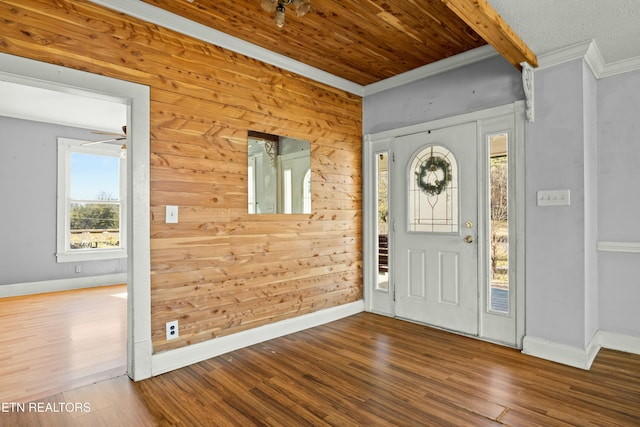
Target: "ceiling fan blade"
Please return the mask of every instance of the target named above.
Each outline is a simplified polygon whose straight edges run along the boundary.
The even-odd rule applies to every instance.
[[[80,144],[83,146],[95,145],[96,144],[111,142],[126,140],[126,137],[122,136],[124,137],[106,139],[104,140],[94,141],[90,141]]]
[[[296,13],[298,17],[302,17],[303,16],[311,10],[311,6],[310,2],[304,2],[296,11]]]
[[[261,7],[267,12],[271,13],[275,12],[277,6],[277,2],[274,0],[261,0]]]
[[[121,133],[112,132],[98,131],[93,131],[90,133],[98,135],[121,136],[123,136],[123,134]]]
[[[100,131],[92,131],[93,134],[103,135],[119,137],[126,137],[127,133],[127,126],[125,125],[120,129],[123,129],[121,133],[112,132]]]

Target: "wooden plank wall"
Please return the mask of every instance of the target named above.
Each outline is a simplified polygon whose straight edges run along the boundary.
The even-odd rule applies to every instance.
[[[151,86],[151,222],[152,335],[155,353],[362,299],[361,196],[361,98],[226,50],[123,15],[85,1],[47,0],[0,0],[0,50],[4,52]],[[247,166],[246,141],[248,129],[309,140],[312,148],[312,215],[247,215]],[[165,342],[165,321],[180,320],[180,339]],[[179,205],[180,224],[164,224],[164,205]]]

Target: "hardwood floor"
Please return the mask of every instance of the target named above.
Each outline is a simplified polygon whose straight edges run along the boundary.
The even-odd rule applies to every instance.
[[[126,284],[102,287],[0,299],[0,402],[23,402],[32,401],[64,391],[126,374]]]
[[[606,350],[600,352],[590,372],[530,357],[514,350],[418,325],[363,312],[342,320],[243,349],[134,384],[124,376],[41,399],[38,403],[62,410],[57,412],[42,412],[17,409],[0,413],[0,425],[59,426],[85,425],[132,426],[252,425],[417,426],[496,426],[640,426],[640,356]],[[88,405],[85,410],[67,411],[78,403]]]

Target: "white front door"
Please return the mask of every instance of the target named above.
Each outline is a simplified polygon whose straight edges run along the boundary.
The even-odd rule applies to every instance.
[[[395,269],[395,316],[473,335],[478,335],[478,269],[477,222],[478,216],[477,147],[476,122],[395,138],[393,143],[394,163],[392,182],[391,200],[395,214],[393,218],[393,265]]]

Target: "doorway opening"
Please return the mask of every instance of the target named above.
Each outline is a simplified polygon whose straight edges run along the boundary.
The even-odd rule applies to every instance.
[[[127,250],[126,157],[121,143],[105,139],[104,132],[114,127],[113,123],[126,124],[128,106],[123,103],[111,102],[34,86],[5,81],[0,78],[0,151],[1,167],[12,179],[3,179],[0,188],[7,206],[12,206],[11,212],[2,213],[3,223],[12,225],[2,234],[8,250],[2,260],[0,285],[7,285],[21,296],[1,299],[3,315],[0,324],[6,332],[2,353],[13,363],[0,376],[5,401],[22,401],[45,397],[80,386],[126,374],[127,312]]]
[[[126,276],[127,310],[127,348],[126,363],[128,376],[135,380],[151,377],[151,363],[150,266],[149,244],[150,240],[149,164],[149,142],[150,94],[149,87],[125,81],[6,54],[0,54],[0,80],[36,88],[51,90],[66,94],[118,103],[126,106],[127,145],[126,168],[128,178],[126,188],[126,223],[130,231],[126,234],[127,265]],[[0,297],[20,295],[21,290],[10,284],[0,286]],[[39,282],[27,283],[39,292],[51,290]]]

